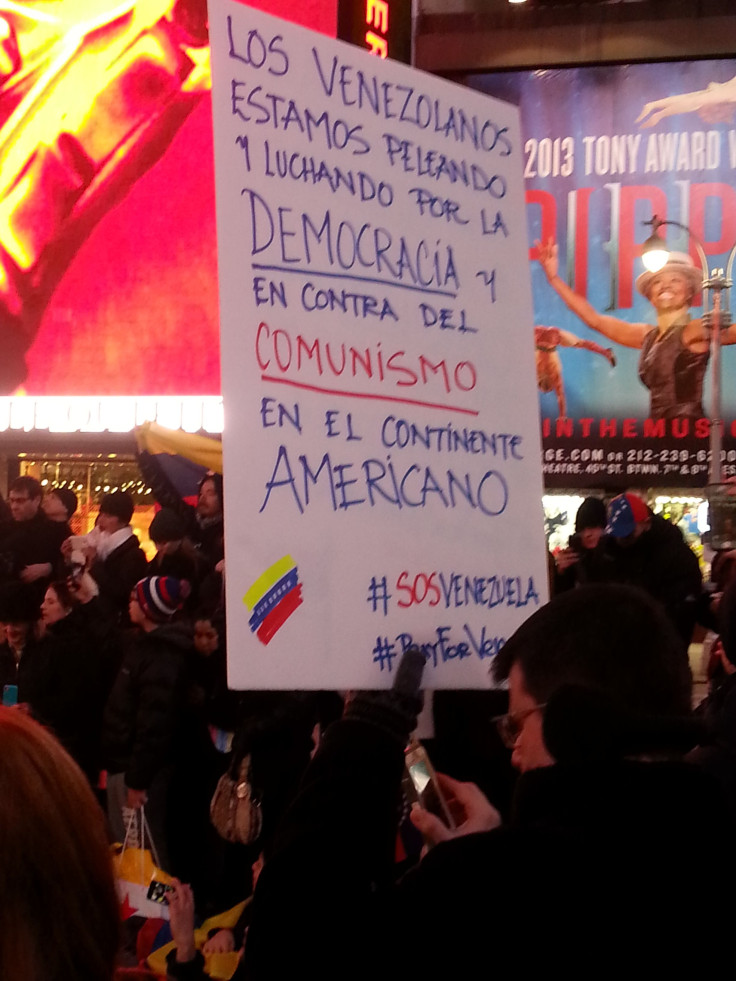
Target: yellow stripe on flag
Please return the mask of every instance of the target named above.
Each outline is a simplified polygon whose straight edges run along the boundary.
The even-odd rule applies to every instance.
[[[177,430],[170,430],[154,422],[146,422],[134,430],[139,451],[147,451],[152,454],[165,453],[181,456],[216,473],[222,473],[222,445],[220,440]]]
[[[294,567],[295,563],[291,556],[286,555],[264,572],[248,590],[243,598],[244,604],[251,610],[269,589],[273,586],[289,571]]]

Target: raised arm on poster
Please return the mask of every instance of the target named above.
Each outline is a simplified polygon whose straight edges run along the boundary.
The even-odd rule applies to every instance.
[[[518,112],[508,105],[264,15],[231,0],[210,0],[223,374],[229,678],[233,688],[388,687],[402,650],[419,643],[427,660],[427,687],[486,687],[490,662],[511,632],[547,598],[539,429]]]
[[[644,271],[636,279],[636,288],[651,302],[656,314],[657,324],[633,323],[614,316],[601,314],[582,296],[574,291],[560,277],[558,271],[558,246],[553,240],[537,241],[538,258],[549,283],[567,306],[584,324],[623,346],[641,349],[639,377],[650,393],[650,419],[701,418],[705,414],[702,402],[703,385],[710,344],[708,333],[700,318],[690,319],[689,308],[702,283],[702,273],[688,254],[675,252],[671,254],[662,269],[656,273]],[[721,332],[720,344],[736,344],[736,327],[732,325]]]

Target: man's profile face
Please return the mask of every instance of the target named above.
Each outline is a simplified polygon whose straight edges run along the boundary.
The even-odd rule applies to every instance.
[[[197,507],[197,512],[201,517],[205,518],[218,517],[221,513],[221,505],[219,497],[216,490],[215,483],[211,480],[205,480],[200,489]]]
[[[518,663],[514,663],[509,674],[509,713],[518,724],[518,733],[512,751],[512,765],[523,773],[529,770],[552,765],[555,761],[548,751],[543,739],[543,710],[538,708],[537,700],[526,690],[523,673]]]
[[[21,491],[11,490],[8,497],[8,502],[13,520],[17,522],[21,522],[31,520],[37,513],[41,503],[41,497],[32,498],[27,491]]]
[[[66,508],[60,499],[55,493],[51,492],[45,495],[42,501],[41,508],[49,519],[61,523],[66,523],[69,518]]]
[[[648,298],[657,311],[677,310],[690,305],[693,293],[691,282],[685,275],[676,271],[667,271],[663,270],[653,277],[649,287]]]
[[[101,511],[96,522],[97,526],[103,533],[112,534],[126,526],[117,516]]]

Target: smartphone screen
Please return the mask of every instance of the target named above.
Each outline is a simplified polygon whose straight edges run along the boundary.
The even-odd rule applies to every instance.
[[[168,905],[168,894],[171,890],[171,886],[163,882],[154,879],[150,883],[147,894],[148,899],[164,905]]]
[[[454,828],[455,824],[438,783],[435,771],[424,748],[419,743],[414,743],[406,750],[406,768],[416,793],[416,797],[421,806],[438,817],[450,828]]]
[[[16,705],[18,701],[18,685],[7,684],[3,686],[3,693],[2,702],[3,706],[10,707]]]

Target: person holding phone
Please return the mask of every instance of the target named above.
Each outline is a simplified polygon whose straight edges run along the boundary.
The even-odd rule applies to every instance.
[[[593,584],[565,593],[534,613],[505,644],[494,663],[495,682],[509,682],[510,712],[498,721],[520,775],[508,825],[500,824],[498,814],[476,786],[440,778],[458,826],[451,831],[437,816],[416,808],[413,821],[436,846],[399,884],[393,881],[393,850],[404,745],[415,722],[422,653],[405,654],[392,692],[358,694],[325,736],[282,827],[256,888],[246,956],[246,977],[256,979],[318,973],[319,978],[446,977],[464,964],[475,972],[586,976],[599,971],[657,970],[679,974],[695,969],[709,976],[736,965],[731,945],[703,944],[704,937],[728,936],[729,911],[721,905],[692,903],[693,895],[718,895],[718,883],[731,880],[734,862],[729,853],[719,869],[690,861],[685,844],[693,840],[728,840],[728,818],[716,785],[679,758],[698,739],[690,715],[690,674],[679,653],[678,639],[661,608],[636,588]],[[687,911],[687,930],[672,931]]]
[[[585,498],[578,509],[575,519],[575,532],[570,538],[568,547],[557,552],[555,556],[554,594],[559,593],[585,582],[606,580],[607,579],[605,550],[600,545],[605,534],[607,522],[607,514],[605,502],[599,498],[593,496]]]

